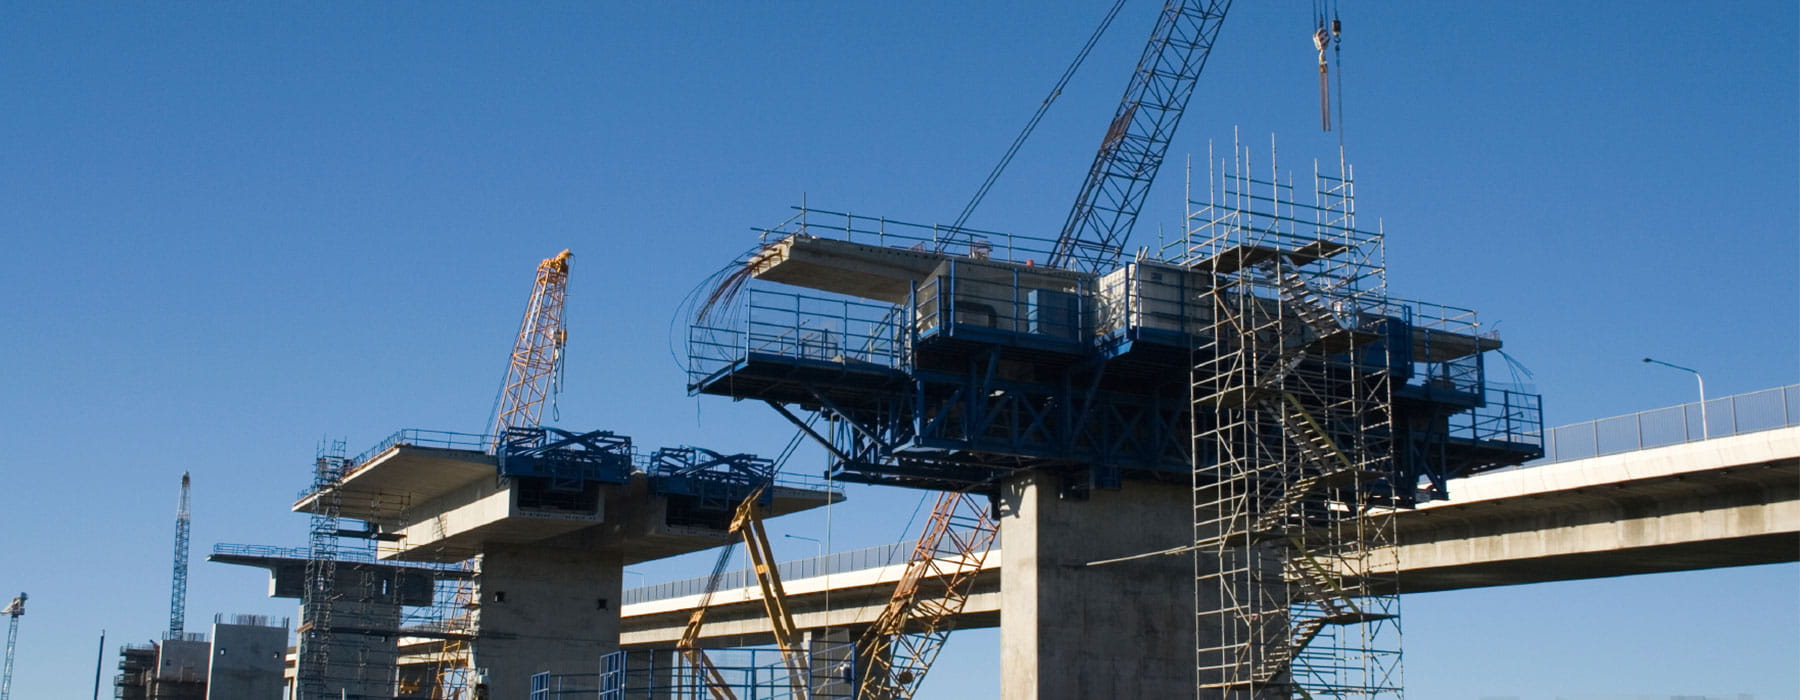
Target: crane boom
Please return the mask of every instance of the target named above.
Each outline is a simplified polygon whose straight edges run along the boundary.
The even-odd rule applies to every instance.
[[[498,446],[507,427],[534,427],[539,424],[544,405],[556,389],[563,362],[563,351],[567,338],[563,313],[570,268],[571,252],[565,250],[554,257],[543,260],[537,268],[535,285],[518,333],[492,423],[492,444]]]
[[[24,614],[27,594],[22,592],[3,608],[0,608],[0,614],[9,616],[9,625],[5,651],[4,667],[0,671],[0,700],[9,700],[19,622],[19,618]]]
[[[191,522],[190,503],[190,489],[191,481],[189,473],[183,472],[177,515],[173,559],[172,585],[167,639],[180,639],[185,631],[185,609],[189,564],[189,546]]]
[[[897,700],[913,697],[951,631],[952,622],[963,610],[999,529],[986,507],[975,496],[953,492],[942,492],[919,540],[915,544],[905,571],[885,607],[857,645],[861,662],[859,698],[866,700]]]
[[[1210,52],[1231,0],[1167,0],[1093,161],[1090,170],[1047,263],[1053,267],[1098,272],[1115,267]]]

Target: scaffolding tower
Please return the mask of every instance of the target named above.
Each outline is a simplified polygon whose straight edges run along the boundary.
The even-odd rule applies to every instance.
[[[474,684],[473,671],[471,666],[478,600],[476,582],[472,576],[458,579],[440,579],[437,584],[436,599],[438,603],[434,608],[443,626],[443,638],[437,643],[432,662],[436,676],[432,699],[437,700],[465,700]],[[474,559],[457,564],[459,570],[474,573]]]
[[[1396,503],[1393,431],[1384,243],[1381,232],[1356,228],[1352,172],[1340,163],[1338,175],[1323,174],[1315,162],[1310,204],[1299,201],[1291,177],[1284,183],[1271,155],[1266,176],[1255,173],[1247,150],[1234,144],[1231,157],[1209,162],[1206,195],[1190,205],[1185,235],[1174,258],[1210,276],[1212,287],[1199,293],[1211,316],[1192,346],[1191,375],[1197,677],[1204,696],[1234,698],[1398,698],[1401,692],[1398,595],[1371,572],[1396,570],[1392,514]]]
[[[303,619],[299,627],[299,647],[296,674],[296,700],[343,700],[347,698],[393,698],[395,689],[393,662],[371,663],[377,637],[389,642],[397,632],[398,621],[374,619],[379,586],[378,575],[372,566],[351,566],[345,578],[341,562],[374,561],[376,542],[365,535],[371,528],[345,529],[348,519],[342,515],[347,495],[341,480],[355,465],[346,455],[346,442],[339,440],[322,442],[315,455],[311,491],[317,502],[311,517],[305,588],[302,595]]]

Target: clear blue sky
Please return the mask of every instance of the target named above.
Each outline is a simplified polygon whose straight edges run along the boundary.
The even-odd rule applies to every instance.
[[[533,3],[0,3],[0,472],[8,483],[0,510],[0,590],[33,594],[20,636],[16,698],[87,698],[97,631],[109,629],[108,646],[153,638],[164,626],[173,511],[180,472],[194,472],[196,560],[216,542],[302,544],[305,518],[285,513],[321,437],[346,437],[357,450],[398,427],[480,430],[537,260],[566,247],[576,250],[564,425],[616,429],[649,446],[685,443],[773,453],[789,433],[766,407],[685,397],[669,336],[680,296],[798,202],[923,221],[951,221],[1105,9],[1100,3]],[[1793,2],[1428,2],[1344,3],[1345,133],[1366,221],[1385,221],[1395,293],[1479,309],[1535,374],[1553,425],[1691,400],[1690,378],[1637,362],[1645,354],[1700,368],[1719,396],[1795,382],[1800,373],[1800,258],[1796,14]],[[1414,698],[1630,693],[1754,693],[1758,699],[1800,697],[1800,566],[1793,565],[1426,595],[1406,601],[1407,680]],[[1289,167],[1335,156],[1336,135],[1319,134],[1308,3],[1239,3],[1227,22],[1136,240],[1180,222],[1181,159],[1240,128],[1252,144],[1276,132]],[[971,224],[1045,235],[1060,225],[1155,13],[1155,2],[1132,2]],[[203,630],[215,611],[293,615],[289,603],[267,599],[259,571],[195,562],[188,625]],[[894,541],[918,495],[858,489],[831,517],[832,550]],[[930,698],[990,697],[998,691],[994,631],[960,633],[927,689]],[[697,573],[691,561],[642,567],[631,583]],[[827,533],[823,512],[775,523],[775,532]],[[777,538],[783,557],[812,554],[811,543]],[[817,470],[816,451],[794,467]]]

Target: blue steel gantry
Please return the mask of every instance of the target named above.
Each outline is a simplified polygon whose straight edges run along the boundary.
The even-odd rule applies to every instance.
[[[1025,236],[912,224],[893,220],[803,208],[785,223],[762,231],[765,245],[743,262],[754,280],[733,303],[691,326],[688,345],[690,392],[764,401],[813,436],[830,452],[830,475],[845,481],[992,494],[1000,479],[1025,469],[1064,473],[1070,494],[1117,486],[1124,477],[1186,482],[1191,470],[1193,424],[1207,417],[1190,415],[1190,352],[1212,318],[1200,295],[1212,286],[1209,272],[1147,256],[1099,274],[1041,267],[1053,241]],[[1538,397],[1487,382],[1484,355],[1502,346],[1496,335],[1480,330],[1473,311],[1389,298],[1378,324],[1381,335],[1360,352],[1386,358],[1395,373],[1394,441],[1404,446],[1383,486],[1397,506],[1441,495],[1447,479],[1525,461],[1540,454]],[[823,414],[823,429],[806,426],[804,413]]]
[[[828,476],[849,481],[997,496],[1004,480],[1032,471],[1059,475],[1063,496],[1078,499],[1136,478],[1193,489],[1194,531],[1195,594],[1202,637],[1195,661],[1201,689],[1260,697],[1380,697],[1398,694],[1397,598],[1371,574],[1392,551],[1392,511],[1445,495],[1448,479],[1527,461],[1541,455],[1539,397],[1488,381],[1484,356],[1502,345],[1468,310],[1388,296],[1382,233],[1356,229],[1350,176],[1315,176],[1318,203],[1298,205],[1293,186],[1249,176],[1247,154],[1236,155],[1205,202],[1191,203],[1186,234],[1168,250],[1096,272],[1042,268],[1035,261],[1054,254],[1052,241],[806,209],[763,233],[763,245],[740,263],[746,283],[727,308],[709,308],[689,329],[690,392],[763,401],[821,444],[830,455]]]

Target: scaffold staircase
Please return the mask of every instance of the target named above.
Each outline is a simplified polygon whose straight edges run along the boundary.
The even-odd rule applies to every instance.
[[[1355,231],[1347,179],[1315,176],[1316,205],[1303,208],[1312,221],[1295,217],[1292,186],[1251,177],[1241,153],[1208,189],[1218,203],[1192,210],[1185,248],[1190,268],[1213,277],[1203,300],[1213,308],[1210,327],[1197,334],[1190,380],[1195,418],[1194,532],[1197,627],[1196,671],[1202,691],[1234,700],[1327,697],[1397,697],[1398,652],[1384,647],[1374,626],[1396,617],[1397,603],[1372,594],[1367,581],[1372,551],[1391,546],[1391,520],[1369,504],[1391,466],[1391,448],[1383,436],[1389,431],[1391,400],[1377,334],[1355,329],[1355,321],[1386,297],[1379,234]],[[1324,635],[1333,626],[1350,631]]]

